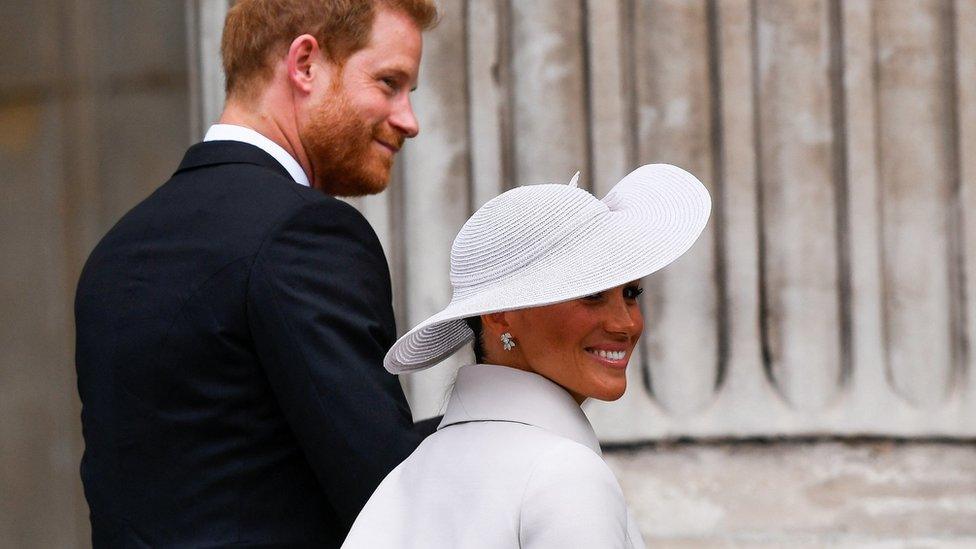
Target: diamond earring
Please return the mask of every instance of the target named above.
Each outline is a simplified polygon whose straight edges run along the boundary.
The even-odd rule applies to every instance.
[[[503,348],[507,351],[511,351],[516,345],[515,341],[510,333],[506,332],[506,333],[501,334],[500,338],[503,344]]]

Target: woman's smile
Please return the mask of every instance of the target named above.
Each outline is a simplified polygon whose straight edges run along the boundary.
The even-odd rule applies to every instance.
[[[612,368],[626,368],[629,362],[629,354],[626,348],[619,348],[620,346],[601,345],[594,347],[586,347],[584,350],[591,355],[593,359]]]

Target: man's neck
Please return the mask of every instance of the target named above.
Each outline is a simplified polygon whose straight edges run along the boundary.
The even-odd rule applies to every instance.
[[[272,141],[281,147],[298,162],[310,181],[314,181],[310,163],[298,136],[297,128],[283,123],[271,113],[276,111],[266,108],[260,104],[254,106],[244,105],[237,101],[229,99],[218,121],[219,124],[230,124],[244,127],[254,130]]]

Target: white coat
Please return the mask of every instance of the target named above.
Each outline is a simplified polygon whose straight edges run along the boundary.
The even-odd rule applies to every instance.
[[[619,484],[601,456],[599,443],[582,409],[565,390],[540,375],[502,366],[471,365],[461,368],[444,417],[437,430],[383,480],[358,517],[342,547],[346,549],[504,549],[508,548],[549,549],[587,549],[644,548],[643,542],[625,503]]]

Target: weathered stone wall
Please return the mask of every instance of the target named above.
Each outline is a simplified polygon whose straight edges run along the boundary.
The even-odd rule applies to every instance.
[[[607,451],[605,456],[618,477],[649,547],[682,549],[722,547],[791,548],[850,547],[899,548],[976,548],[976,446],[970,443],[865,441],[845,442],[832,441],[778,442],[686,443]]]
[[[84,547],[90,545],[87,509],[78,476],[82,444],[73,359],[73,295],[80,267],[97,240],[118,218],[171,174],[190,138],[186,40],[183,3],[170,0],[0,0],[0,309],[0,481],[0,548]]]
[[[712,193],[713,217],[698,243],[678,262],[644,280],[646,332],[629,370],[630,388],[621,402],[587,408],[604,441],[634,441],[677,438],[863,435],[976,437],[976,385],[967,374],[976,364],[976,194],[976,0],[471,0],[442,0],[442,24],[426,36],[420,86],[413,99],[423,132],[403,149],[398,178],[389,193],[357,202],[378,230],[391,258],[402,330],[436,312],[450,300],[449,249],[454,235],[472,210],[503,189],[524,184],[566,181],[579,169],[582,184],[600,196],[635,166],[656,161],[678,164],[698,175]],[[466,356],[408,378],[410,399],[418,417],[435,415],[456,367]]]

